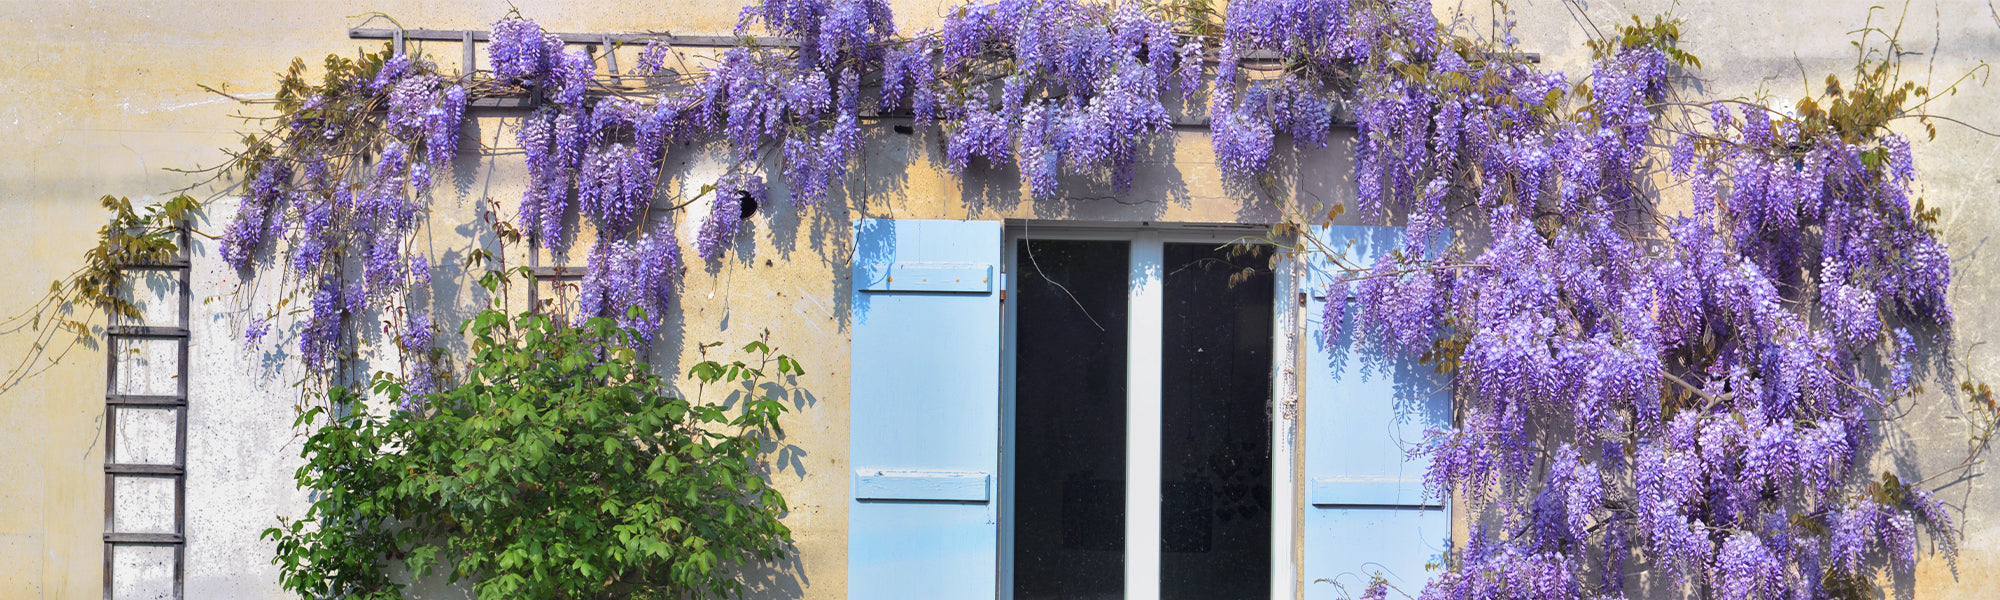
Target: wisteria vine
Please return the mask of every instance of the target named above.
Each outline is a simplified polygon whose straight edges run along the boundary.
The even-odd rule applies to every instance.
[[[1751,103],[1679,101],[1671,77],[1699,63],[1677,48],[1674,21],[1639,22],[1595,43],[1591,72],[1577,79],[1519,60],[1510,39],[1477,41],[1443,32],[1428,2],[1413,0],[1235,0],[1219,13],[1204,3],[1100,3],[1077,0],[994,0],[954,8],[936,29],[900,35],[883,0],[767,0],[744,9],[736,32],[743,41],[696,70],[666,63],[683,52],[658,41],[644,47],[633,75],[657,84],[644,95],[607,83],[594,58],[517,14],[493,24],[489,71],[446,78],[421,57],[381,54],[330,64],[326,82],[309,86],[296,65],[278,99],[284,123],[238,156],[246,199],[222,240],[223,258],[247,270],[268,247],[310,300],[298,344],[308,367],[325,367],[353,348],[351,319],[366,308],[397,306],[429,270],[407,247],[438,174],[450,167],[468,97],[512,94],[537,101],[517,129],[530,180],[515,217],[521,232],[558,253],[579,237],[568,216],[595,229],[574,317],[613,316],[651,340],[683,266],[674,218],[700,219],[692,246],[702,261],[722,260],[747,218],[774,199],[763,165],[798,210],[836,198],[861,149],[863,118],[907,118],[938,130],[950,169],[1013,167],[1036,199],[1056,199],[1065,176],[1130,186],[1134,162],[1185,117],[1206,116],[1218,167],[1233,182],[1260,187],[1280,146],[1326,147],[1339,121],[1356,127],[1356,210],[1405,225],[1402,249],[1370,265],[1346,261],[1343,249],[1305,235],[1301,246],[1335,265],[1334,299],[1354,294],[1353,336],[1376,357],[1423,359],[1453,372],[1458,420],[1425,441],[1431,493],[1464,501],[1475,525],[1418,598],[1620,598],[1641,568],[1665,575],[1690,596],[1827,598],[1865,587],[1878,563],[1910,573],[1921,528],[1950,557],[1956,532],[1946,507],[1923,485],[1863,473],[1876,421],[1918,388],[1912,365],[1921,345],[1949,341],[1949,262],[1930,211],[1910,201],[1914,173],[1908,141],[1886,127],[1927,91],[1894,78],[1897,53],[1863,54],[1852,84],[1784,113]],[[708,152],[719,143],[729,163],[699,215],[660,186],[669,152]],[[1483,228],[1491,240],[1429,252],[1449,222]],[[1686,193],[1687,210],[1673,210],[1653,183],[1661,165]],[[405,350],[429,346],[429,318],[406,310]],[[1330,301],[1324,322],[1338,327],[1349,304]],[[1320,219],[1280,196],[1300,226]]]

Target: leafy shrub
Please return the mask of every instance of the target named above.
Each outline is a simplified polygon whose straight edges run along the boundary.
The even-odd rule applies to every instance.
[[[601,317],[574,328],[533,312],[511,317],[489,308],[466,323],[472,347],[463,381],[382,417],[366,410],[371,401],[397,407],[405,400],[405,381],[380,372],[372,380],[373,399],[345,386],[328,389],[326,406],[309,408],[296,420],[300,428],[320,424],[305,444],[296,483],[317,493],[306,515],[263,533],[275,542],[285,588],[308,597],[402,598],[392,567],[398,561],[419,577],[443,569],[452,581],[470,578],[479,598],[603,598],[728,595],[742,590],[730,567],[750,559],[779,560],[791,550],[783,497],[762,478],[762,447],[780,434],[781,398],[803,371],[795,361],[756,341],[744,347],[749,362],[701,362],[689,371],[699,390],[721,388],[724,402],[706,403],[675,397],[635,349],[637,334]]]

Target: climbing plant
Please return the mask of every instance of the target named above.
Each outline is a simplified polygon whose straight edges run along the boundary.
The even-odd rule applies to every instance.
[[[1896,119],[1919,118],[1928,89],[1900,80],[1897,43],[1882,30],[1865,29],[1850,85],[1829,76],[1825,94],[1785,111],[1742,101],[1694,102],[1679,99],[1670,75],[1700,62],[1677,47],[1678,21],[1635,21],[1593,44],[1592,72],[1578,80],[1493,58],[1496,52],[1414,34],[1385,61],[1378,49],[1356,67],[1359,209],[1407,220],[1401,249],[1369,266],[1339,259],[1347,252],[1303,232],[1312,251],[1332,255],[1340,273],[1327,296],[1359,301],[1327,304],[1330,340],[1350,317],[1366,357],[1423,359],[1452,374],[1458,418],[1426,440],[1429,491],[1463,500],[1473,525],[1420,594],[1427,598],[1567,598],[1623,595],[1634,573],[1649,570],[1685,594],[1727,599],[1870,596],[1879,567],[1913,572],[1920,525],[1949,560],[1956,538],[1949,510],[1928,488],[1889,472],[1865,472],[1880,422],[1901,414],[1921,390],[1915,371],[1922,346],[1950,343],[1949,261],[1935,226],[1938,212],[1911,198],[1915,172],[1908,142],[1888,128]],[[1490,241],[1428,253],[1448,219],[1490,233]],[[1685,209],[1651,183],[1656,176],[1686,187]],[[1386,593],[1378,578],[1365,595]]]
[[[111,214],[111,220],[98,231],[97,244],[84,253],[83,264],[65,278],[51,282],[45,295],[23,312],[0,322],[0,327],[9,332],[28,331],[33,337],[29,352],[0,379],[0,392],[5,392],[27,378],[60,363],[69,350],[79,344],[94,345],[101,331],[91,327],[98,314],[132,324],[143,317],[143,308],[129,297],[133,268],[167,263],[179,256],[189,218],[202,209],[200,201],[183,194],[166,201],[135,208],[129,198],[106,195],[98,203]]]
[[[280,272],[299,304],[299,355],[317,371],[355,352],[354,317],[371,308],[402,307],[400,348],[432,357],[429,319],[413,306],[430,266],[408,248],[437,177],[455,156],[465,106],[480,97],[519,96],[535,106],[516,129],[530,181],[510,221],[496,227],[559,254],[592,229],[572,325],[630,331],[634,346],[652,345],[682,263],[675,220],[699,220],[692,246],[702,261],[723,260],[746,218],[782,199],[801,212],[838,200],[863,145],[863,118],[904,118],[938,132],[949,169],[1015,169],[1035,199],[1060,203],[1065,178],[1130,185],[1134,163],[1186,116],[1205,116],[1219,171],[1235,189],[1267,196],[1288,215],[1273,239],[1328,266],[1332,290],[1325,344],[1350,333],[1367,360],[1421,359],[1452,378],[1457,419],[1424,440],[1430,494],[1461,499],[1473,526],[1422,590],[1393,590],[1424,599],[1620,597],[1635,572],[1657,572],[1683,595],[1718,598],[1855,596],[1869,589],[1881,566],[1912,572],[1922,529],[1947,558],[1958,535],[1947,510],[1917,473],[1867,473],[1873,438],[1923,391],[1918,361],[1951,344],[1950,267],[1932,209],[1913,193],[1917,173],[1908,140],[1891,127],[1907,119],[1936,136],[1926,105],[1939,92],[1905,80],[1894,30],[1861,29],[1854,72],[1793,105],[1683,98],[1675,79],[1700,70],[1675,19],[1638,20],[1590,43],[1590,72],[1572,76],[1528,62],[1509,33],[1484,39],[1453,34],[1418,0],[1277,0],[1122,2],[996,0],[953,7],[936,29],[902,33],[882,0],[762,0],[741,12],[736,45],[709,55],[650,41],[630,75],[600,77],[598,56],[575,50],[519,13],[493,24],[487,71],[445,75],[424,57],[385,52],[329,60],[315,83],[300,62],[283,78],[270,128],[247,139],[225,171],[244,184],[244,205],[222,235],[223,257],[247,273]],[[1342,123],[1355,128],[1353,173],[1288,173],[1286,177],[1352,177],[1359,192],[1352,205],[1317,205],[1285,194],[1272,158],[1285,148],[1324,148]],[[1404,227],[1399,251],[1364,265],[1315,228],[1346,212]],[[690,199],[661,186],[670,156],[714,152],[726,158],[727,172]],[[447,387],[454,374],[436,365],[404,381],[419,397]],[[1970,411],[1993,412],[1985,387],[1963,383]],[[1447,227],[1481,231],[1436,249]],[[1378,577],[1360,593],[1379,598],[1393,591]]]

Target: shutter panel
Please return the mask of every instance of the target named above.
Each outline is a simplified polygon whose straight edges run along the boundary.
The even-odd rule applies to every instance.
[[[1325,298],[1331,275],[1326,264],[1312,264],[1305,287],[1311,300],[1306,307],[1311,340],[1306,369],[1304,463],[1305,486],[1303,580],[1308,600],[1355,596],[1377,572],[1413,596],[1430,577],[1424,565],[1443,550],[1450,534],[1449,513],[1439,500],[1425,500],[1422,483],[1429,460],[1421,457],[1406,460],[1405,449],[1422,442],[1426,428],[1450,424],[1451,401],[1443,380],[1430,366],[1408,361],[1386,370],[1378,367],[1363,376],[1363,356],[1352,351],[1341,361],[1335,355],[1352,347],[1352,316],[1342,330],[1349,333],[1329,346],[1321,320],[1326,302],[1352,302],[1349,298]],[[1337,226],[1319,231],[1329,248],[1347,248],[1347,259],[1365,266],[1399,246],[1401,228]],[[1348,594],[1326,580],[1340,583]]]
[[[852,311],[850,464],[853,469],[849,513],[849,598],[856,600],[898,600],[920,598],[978,599],[996,597],[998,533],[995,514],[999,435],[1000,310],[998,274],[1002,251],[1002,222],[862,219],[855,222]]]

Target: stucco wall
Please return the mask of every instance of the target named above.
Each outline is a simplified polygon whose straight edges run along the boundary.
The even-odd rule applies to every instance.
[[[505,1],[133,2],[0,2],[0,29],[14,50],[0,55],[0,139],[18,140],[0,149],[0,236],[10,267],[0,306],[9,315],[30,305],[48,281],[68,272],[103,220],[96,196],[159,194],[197,181],[163,169],[214,165],[247,125],[229,117],[243,108],[195,88],[200,82],[252,97],[272,91],[274,76],[294,58],[351,52],[362,43],[344,38],[353,15],[380,10],[410,28],[482,28],[509,9]],[[870,126],[862,166],[849,184],[848,200],[801,212],[781,205],[762,212],[737,250],[721,262],[691,265],[668,330],[686,341],[742,342],[769,327],[774,345],[799,357],[812,373],[802,382],[815,398],[786,418],[800,461],[777,478],[794,508],[787,521],[799,542],[799,560],[755,578],[763,597],[839,598],[845,587],[848,222],[856,217],[1269,222],[1275,207],[1220,187],[1204,133],[1187,129],[1146,159],[1136,191],[1122,196],[1073,185],[1058,202],[1026,202],[1012,173],[961,178],[940,169],[935,136]],[[188,596],[192,598],[272,598],[278,594],[266,544],[255,537],[280,514],[297,514],[306,496],[289,485],[299,443],[291,428],[293,394],[283,332],[247,349],[240,335],[248,311],[272,302],[274,282],[258,279],[244,288],[205,242],[197,245],[190,442]],[[103,352],[79,348],[63,364],[0,394],[0,598],[83,598],[101,595]],[[1683,93],[1693,98],[1768,95],[1787,103],[1853,61],[1847,33],[1862,26],[1869,2],[1682,2],[1673,10],[1689,19],[1685,46],[1708,65]],[[1997,218],[1983,208],[2000,188],[2000,140],[1943,123],[1938,141],[1916,144],[1925,198],[1944,209],[1945,232],[1953,254],[1959,376],[2000,377],[2000,350],[1980,343],[2000,334],[2000,314],[1988,309],[2000,272],[1984,243]],[[473,242],[492,243],[473,215],[486,197],[512,211],[523,179],[508,114],[482,114],[467,126],[482,148],[464,156],[431,215],[426,238],[434,263],[454,263]],[[736,19],[738,1],[516,1],[513,6],[555,31],[725,33]],[[2000,54],[2000,17],[1983,1],[1914,4],[1903,34],[1918,69],[1934,54],[1939,85]],[[1924,598],[1988,598],[2000,560],[2000,496],[1979,476],[1947,486],[1947,499],[1968,506],[1958,579],[1938,560],[1924,560],[1913,588]],[[1669,2],[1540,2],[1514,4],[1522,46],[1572,74],[1586,72],[1584,42],[1595,28],[1672,9]],[[1965,422],[1936,394],[1922,400],[1905,427],[1885,433],[1885,462],[1932,473],[1962,456]],[[1934,111],[1995,129],[2000,125],[2000,87],[1973,86],[1933,104]],[[1317,166],[1299,187],[1330,202],[1350,197],[1344,153],[1337,149],[1298,160]],[[433,288],[441,304],[463,314],[480,306],[464,279],[445,275]],[[905,31],[932,24],[947,2],[892,2]],[[1440,3],[1439,14],[1484,31],[1491,18],[1486,2]],[[695,159],[676,182],[686,194],[712,178],[714,166]],[[19,357],[29,350],[24,335],[0,336],[0,356]],[[456,44],[428,47],[447,70],[456,67]],[[224,199],[203,229],[219,232],[230,207]],[[683,371],[691,356],[657,357],[667,370]],[[693,239],[692,222],[682,221],[681,238]]]

